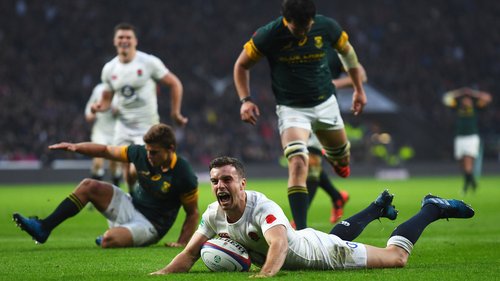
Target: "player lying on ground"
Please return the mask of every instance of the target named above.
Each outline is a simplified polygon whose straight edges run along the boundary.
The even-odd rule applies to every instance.
[[[234,158],[222,157],[212,160],[209,167],[212,191],[218,200],[207,207],[197,230],[183,251],[176,256],[166,267],[151,274],[165,274],[179,272],[187,272],[200,257],[200,250],[204,242],[217,235],[230,238],[243,245],[248,251],[252,262],[262,267],[255,277],[265,277],[274,276],[281,268],[290,270],[309,269],[325,270],[340,269],[397,267],[405,266],[414,245],[427,225],[441,218],[471,218],[474,214],[473,209],[460,200],[447,200],[431,195],[424,196],[421,210],[414,216],[396,228],[391,235],[384,249],[351,241],[355,239],[371,221],[384,217],[395,220],[398,212],[392,204],[393,196],[387,190],[383,192],[366,209],[336,225],[329,234],[309,228],[297,231],[293,229],[283,211],[277,204],[258,192],[246,190],[246,181],[244,168],[241,162]]]

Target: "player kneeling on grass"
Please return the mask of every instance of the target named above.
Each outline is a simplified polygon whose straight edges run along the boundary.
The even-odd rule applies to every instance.
[[[129,195],[119,188],[109,183],[92,179],[84,179],[68,197],[62,201],[52,214],[42,220],[35,218],[27,218],[17,213],[13,214],[13,219],[20,227],[31,235],[33,239],[39,243],[44,243],[48,238],[52,230],[65,220],[75,215],[90,201],[109,221],[109,230],[96,239],[96,243],[103,248],[120,247],[145,246],[156,243],[168,232],[175,220],[181,205],[186,212],[186,216],[177,242],[167,243],[166,246],[180,247],[186,244],[196,229],[199,219],[197,178],[188,162],[175,153],[176,141],[172,128],[164,124],[158,124],[151,127],[144,137],[145,145],[109,146],[92,143],[61,143],[49,146],[53,150],[63,150],[75,152],[94,157],[102,157],[110,160],[133,163],[137,169],[139,182]]]
[[[350,241],[356,238],[371,221],[384,217],[393,220],[397,218],[397,211],[392,204],[393,196],[386,189],[366,209],[336,225],[329,234],[308,228],[297,231],[292,228],[282,209],[274,202],[258,192],[246,190],[246,181],[244,168],[241,162],[234,158],[221,157],[212,160],[209,167],[212,191],[218,201],[209,205],[203,216],[197,230],[183,251],[176,256],[166,267],[151,274],[164,274],[180,272],[187,272],[200,257],[200,250],[205,242],[215,236],[226,237],[238,242],[248,250],[252,262],[262,268],[254,277],[267,277],[276,275],[280,269],[295,270],[311,269],[322,270],[366,268],[401,267],[406,265],[411,250],[426,226],[441,218],[471,218],[474,214],[473,209],[461,201],[444,199],[431,195],[424,196],[421,210],[414,216],[396,228],[389,239],[385,248],[380,248]]]

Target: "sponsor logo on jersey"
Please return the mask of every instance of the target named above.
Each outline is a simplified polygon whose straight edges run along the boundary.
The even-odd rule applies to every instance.
[[[116,80],[117,78],[117,76],[116,75],[112,75],[111,78],[111,80]]]
[[[128,85],[124,86],[121,90],[121,93],[124,97],[129,98],[135,95],[135,91],[134,88]]]
[[[140,78],[143,74],[143,73],[142,69],[138,69],[137,72],[137,74]]]
[[[265,219],[268,224],[269,224],[273,223],[276,219],[277,218],[273,215],[271,214],[267,216],[266,217]]]
[[[228,233],[220,232],[222,233],[218,233],[218,236],[222,238],[230,238],[229,234]]]
[[[157,181],[161,179],[161,174],[155,174],[157,175],[153,175],[151,178],[152,181]]]
[[[149,171],[139,171],[139,175],[140,174],[143,176],[147,177],[151,174],[150,173]]]
[[[348,247],[353,248],[353,249],[358,247],[358,244],[354,242],[347,241],[345,242]]]

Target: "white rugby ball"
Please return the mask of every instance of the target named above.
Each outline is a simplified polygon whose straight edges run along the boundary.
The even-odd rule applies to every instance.
[[[205,242],[202,247],[200,254],[202,259],[205,264],[211,271],[220,272],[249,271],[251,263],[247,250],[239,243],[229,238],[214,238]]]

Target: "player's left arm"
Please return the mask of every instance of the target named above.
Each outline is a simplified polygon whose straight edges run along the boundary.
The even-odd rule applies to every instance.
[[[185,126],[189,120],[181,114],[181,109],[183,93],[183,86],[180,80],[173,72],[169,71],[167,74],[160,79],[160,82],[170,88],[171,102],[171,116],[177,125]]]
[[[346,87],[351,87],[353,84],[351,77],[347,75],[348,76],[344,75],[340,77],[335,79],[332,79],[332,83],[334,84],[337,89],[348,88]],[[361,63],[359,63],[359,67],[362,81],[364,83],[368,82],[367,81],[367,75],[365,70]]]
[[[257,278],[264,277],[271,277],[277,274],[282,267],[285,261],[286,256],[288,251],[288,243],[286,227],[281,224],[271,227],[263,234],[269,246],[267,255],[266,260],[259,273],[253,276]]]
[[[190,240],[182,252],[177,255],[169,264],[162,269],[155,272],[149,273],[152,275],[162,275],[172,273],[178,273],[187,272],[191,269],[194,264],[200,257],[200,251],[202,246],[208,239],[207,237],[199,233],[195,233]]]
[[[352,85],[354,89],[352,105],[351,110],[356,116],[362,113],[363,109],[367,102],[366,95],[363,86],[363,80],[361,71],[359,65],[358,59],[356,53],[354,49],[348,40],[347,33],[343,32],[340,37],[334,46],[338,53],[341,61],[343,65],[350,77],[352,81]]]
[[[480,108],[486,107],[492,100],[492,97],[490,93],[482,91],[473,90],[473,92],[472,96],[476,98],[477,99],[476,106]]]
[[[188,242],[191,237],[195,231],[197,227],[199,219],[198,196],[198,187],[196,189],[186,194],[182,195],[181,199],[183,208],[186,214],[186,216],[179,236],[177,242],[168,243],[164,244],[169,247],[184,247]]]

